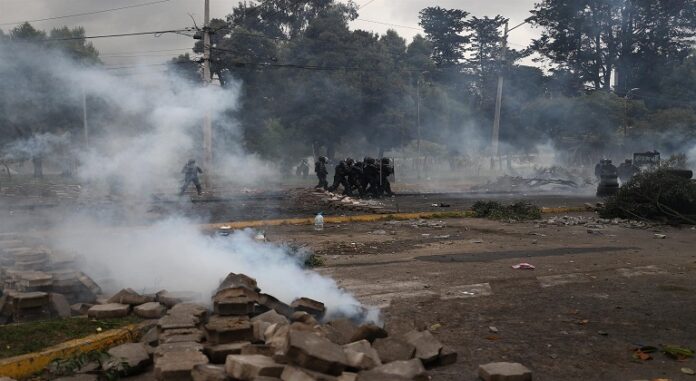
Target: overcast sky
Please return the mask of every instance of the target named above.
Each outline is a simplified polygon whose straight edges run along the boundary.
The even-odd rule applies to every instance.
[[[418,32],[418,12],[425,7],[437,5],[447,8],[457,8],[465,10],[476,16],[492,16],[499,14],[510,19],[511,26],[523,21],[536,0],[373,0],[358,0],[357,5],[366,5],[359,10],[360,18],[352,23],[352,28],[384,33],[390,27],[409,40]],[[190,13],[200,25],[203,17],[203,0],[160,0],[160,3],[117,11],[32,23],[38,29],[48,29],[58,26],[84,26],[88,35],[95,35],[176,29],[191,26]],[[107,65],[131,65],[137,62],[150,63],[159,63],[190,49],[193,43],[191,37],[169,34],[156,37],[150,35],[129,37],[97,39],[92,40]],[[6,31],[16,26],[9,24],[15,22],[81,13],[153,2],[159,0],[0,0],[0,28]],[[512,32],[509,40],[512,48],[523,48],[538,32],[525,25]],[[211,0],[211,18],[224,18],[240,0]],[[368,21],[393,24],[389,26]]]

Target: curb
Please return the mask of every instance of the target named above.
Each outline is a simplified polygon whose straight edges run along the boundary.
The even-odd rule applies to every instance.
[[[474,212],[469,210],[463,211],[437,212],[399,213],[355,215],[351,216],[324,216],[324,223],[336,224],[362,222],[375,222],[396,220],[425,219],[474,218]],[[225,223],[210,224],[202,225],[202,230],[214,232],[223,228],[234,229],[254,228],[268,226],[295,225],[310,225],[314,224],[314,217],[308,217],[306,218],[274,219],[265,220],[237,221]],[[549,208],[545,207],[541,209],[541,213],[546,214],[585,212],[589,211],[587,207],[565,207]]]
[[[68,358],[76,355],[93,351],[107,349],[117,345],[137,341],[142,335],[142,328],[140,324],[132,324],[125,327],[108,331],[83,338],[72,340],[49,348],[44,351],[26,354],[0,360],[0,377],[5,376],[19,379],[28,377],[41,371],[47,367],[53,360],[64,358]]]

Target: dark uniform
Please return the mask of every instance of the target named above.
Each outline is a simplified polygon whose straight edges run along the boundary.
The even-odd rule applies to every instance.
[[[602,160],[599,171],[600,173],[600,181],[597,190],[597,196],[602,197],[611,196],[615,195],[618,191],[619,186],[618,183],[618,175],[617,168],[612,164],[611,160]]]
[[[364,176],[365,188],[365,193],[370,194],[377,197],[381,194],[379,167],[374,158],[366,157],[364,160],[363,172]]]
[[[327,178],[328,172],[326,166],[327,158],[322,156],[318,160],[315,164],[315,172],[318,178],[319,182],[315,188],[317,189],[321,188],[328,189],[328,183]]]
[[[355,162],[350,168],[348,179],[349,184],[353,190],[357,192],[361,197],[365,194],[365,185],[363,169],[363,162]]]
[[[621,181],[621,185],[624,185],[628,183],[638,171],[637,167],[634,166],[632,160],[626,159],[624,163],[620,164],[618,168],[617,167],[618,176]]]
[[[385,193],[388,197],[393,195],[388,177],[394,173],[394,168],[391,164],[389,158],[382,158],[380,165],[380,176],[381,181],[380,186],[381,190],[380,194]]]
[[[336,164],[333,184],[329,187],[329,191],[333,192],[337,190],[339,186],[343,186],[344,190],[344,194],[350,193],[350,186],[348,182],[348,178],[349,168],[345,161],[341,160],[337,165]]]
[[[182,172],[184,175],[184,183],[181,188],[180,195],[184,194],[188,186],[192,183],[195,185],[198,195],[201,195],[202,189],[199,179],[198,175],[203,172],[200,167],[196,166],[196,161],[192,159],[183,167]]]

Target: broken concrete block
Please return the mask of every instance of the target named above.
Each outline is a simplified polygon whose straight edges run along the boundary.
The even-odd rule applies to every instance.
[[[407,361],[396,361],[385,364],[368,371],[360,372],[358,375],[358,380],[371,377],[371,375],[376,375],[379,376],[373,379],[381,379],[378,377],[382,375],[382,379],[389,379],[389,377],[399,377],[407,380],[422,381],[427,381],[429,378],[423,365],[419,359],[412,359]]]
[[[83,303],[75,303],[77,304],[72,304],[70,307],[73,315],[86,315],[88,311],[92,306],[93,308],[93,304]]]
[[[230,273],[221,283],[217,290],[229,288],[243,287],[255,292],[259,292],[260,290],[257,285],[257,281],[254,279],[243,274]]]
[[[372,323],[368,323],[358,327],[350,341],[353,342],[362,340],[366,340],[372,343],[379,338],[385,338],[389,336],[386,330]]]
[[[352,342],[352,339],[355,335],[358,329],[358,326],[348,319],[338,319],[327,322],[324,326],[328,332],[327,338],[333,342],[339,345],[344,345]]]
[[[238,289],[229,289],[221,291],[221,296],[215,296],[213,299],[213,307],[214,313],[224,316],[240,316],[244,315],[247,316],[254,313],[254,309],[255,301],[245,296],[232,297],[224,294],[228,291]]]
[[[88,290],[91,294],[95,296],[101,294],[102,292],[101,288],[91,278],[85,274],[81,272],[79,272],[77,277],[81,285]],[[92,302],[92,300],[85,300],[88,302]]]
[[[192,381],[192,369],[197,365],[208,363],[208,359],[202,352],[165,352],[162,356],[155,359],[155,376],[158,381]]]
[[[324,374],[293,366],[286,366],[281,375],[280,379],[284,381],[336,381],[339,379],[335,376],[329,375]]]
[[[362,340],[354,343],[347,344],[343,346],[344,351],[347,357],[351,368],[361,370],[368,370],[383,364],[382,363],[377,352],[370,344],[367,340]]]
[[[164,332],[168,330],[177,329],[185,329],[196,328],[198,323],[198,319],[192,315],[178,314],[175,315],[169,314],[163,317],[159,320],[157,325],[160,333]]]
[[[139,341],[147,345],[156,346],[159,342],[159,336],[158,332],[157,327],[152,327],[143,335]]]
[[[342,348],[328,340],[310,332],[290,330],[288,334],[288,339],[286,356],[290,363],[318,372],[338,376],[349,366],[347,358]]]
[[[159,339],[160,343],[194,342],[198,343],[202,342],[205,337],[205,335],[202,330],[195,328],[185,328],[183,329],[179,329],[167,330],[159,334]]]
[[[256,316],[251,319],[252,322],[261,321],[266,322],[272,324],[290,324],[290,321],[284,316],[280,314],[274,310],[270,310],[268,311]]]
[[[443,346],[429,331],[415,331],[415,330],[405,334],[403,338],[405,341],[416,347],[416,357],[422,360],[423,364],[428,365],[433,364],[438,357]]]
[[[17,280],[16,283],[18,290],[25,291],[47,291],[53,284],[53,276],[47,273],[40,271],[21,271],[14,275]]]
[[[204,321],[208,314],[208,310],[206,307],[199,304],[183,302],[176,305],[169,310],[168,315],[175,316],[193,316],[197,320],[196,323]]]
[[[55,293],[50,293],[49,298],[52,312],[53,312],[58,316],[62,318],[66,318],[71,316],[72,314],[71,308],[65,296],[61,294]]]
[[[256,355],[231,355],[226,358],[225,368],[228,375],[234,379],[243,380],[254,380],[258,377],[262,376],[269,377],[278,377],[283,373],[284,365],[276,363],[272,358],[266,356]]]
[[[63,377],[59,377],[61,378],[54,379],[54,381],[97,381],[99,380],[97,375],[91,374],[78,374],[78,375]],[[4,378],[0,377],[0,381],[4,381]]]
[[[258,343],[261,342],[265,342],[266,340],[265,334],[266,330],[273,324],[263,321],[252,321],[254,341],[253,339],[253,341]]]
[[[483,365],[480,365],[478,371],[479,377],[485,381],[532,381],[532,373],[528,368],[523,365],[518,363],[502,362],[498,362],[496,363],[491,363]]]
[[[109,369],[121,369],[119,373],[123,375],[134,375],[143,372],[152,362],[145,345],[141,343],[127,343],[111,348],[106,352],[116,361],[110,362],[106,368]],[[121,368],[121,363],[126,365],[122,370]]]
[[[320,321],[323,317],[325,312],[325,308],[324,304],[318,301],[309,298],[303,297],[294,300],[290,305],[294,310],[299,311],[304,311],[311,314]]]
[[[202,344],[193,342],[180,342],[176,343],[162,343],[155,349],[154,356],[156,358],[162,357],[166,354],[171,353],[203,353],[204,348]]]
[[[314,326],[315,325],[319,324],[316,318],[312,315],[307,312],[303,311],[297,311],[292,314],[290,321],[295,322],[302,323]]]
[[[213,316],[205,326],[207,341],[213,344],[223,344],[244,341],[254,341],[254,335],[253,326],[247,318],[235,317],[231,317]]]
[[[49,297],[48,293],[42,292],[27,292],[7,291],[8,302],[12,304],[13,308],[16,310],[44,307],[49,305]]]
[[[226,381],[230,380],[226,373],[224,366],[218,365],[202,364],[195,365],[191,373],[192,379],[194,381]]]
[[[271,357],[275,354],[275,350],[272,346],[264,344],[249,344],[242,347],[240,354],[245,355],[261,355]]]
[[[450,365],[456,363],[458,356],[457,352],[451,350],[445,347],[441,351],[436,361],[431,365],[434,367],[445,366]]]
[[[148,302],[134,307],[133,311],[136,316],[146,319],[159,319],[165,314],[166,310],[165,306],[158,302]]]
[[[95,305],[89,309],[87,315],[91,318],[101,319],[110,318],[117,318],[124,317],[128,315],[130,311],[130,306],[123,304],[113,303],[111,304]]]
[[[403,340],[393,337],[386,337],[388,338],[378,339],[373,343],[373,347],[377,352],[383,364],[389,363],[395,361],[404,361],[412,359],[415,355],[416,349],[413,345]]]
[[[135,306],[155,301],[150,298],[139,294],[135,291],[129,288],[121,290],[110,298],[108,299],[107,303],[115,303],[126,304],[130,305]]]
[[[197,300],[201,300],[201,296],[197,293],[193,292],[182,291],[178,291],[170,292],[166,290],[163,290],[156,293],[155,297],[156,301],[160,302],[169,308],[171,308],[180,303],[193,302]]]
[[[264,294],[260,294],[257,302],[261,308],[268,310],[274,310],[278,313],[288,318],[290,318],[295,311],[293,308],[270,295]]]
[[[358,375],[357,373],[347,372],[343,372],[337,379],[337,381],[357,381],[358,377]]]
[[[224,344],[214,345],[209,345],[205,347],[205,352],[208,356],[213,364],[224,364],[226,359],[228,355],[235,355],[242,354],[242,349],[252,343],[248,342],[241,342]]]

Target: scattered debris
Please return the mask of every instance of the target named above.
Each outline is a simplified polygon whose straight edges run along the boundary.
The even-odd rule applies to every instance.
[[[520,264],[513,265],[512,268],[515,269],[530,270],[534,270],[535,268],[535,266],[531,264],[527,263],[518,263]]]
[[[666,239],[667,237],[666,235],[662,234],[654,234],[654,238],[659,239]]]
[[[528,368],[521,364],[517,363],[501,362],[491,363],[479,366],[478,370],[478,374],[481,379],[485,381],[532,381],[532,373]]]

